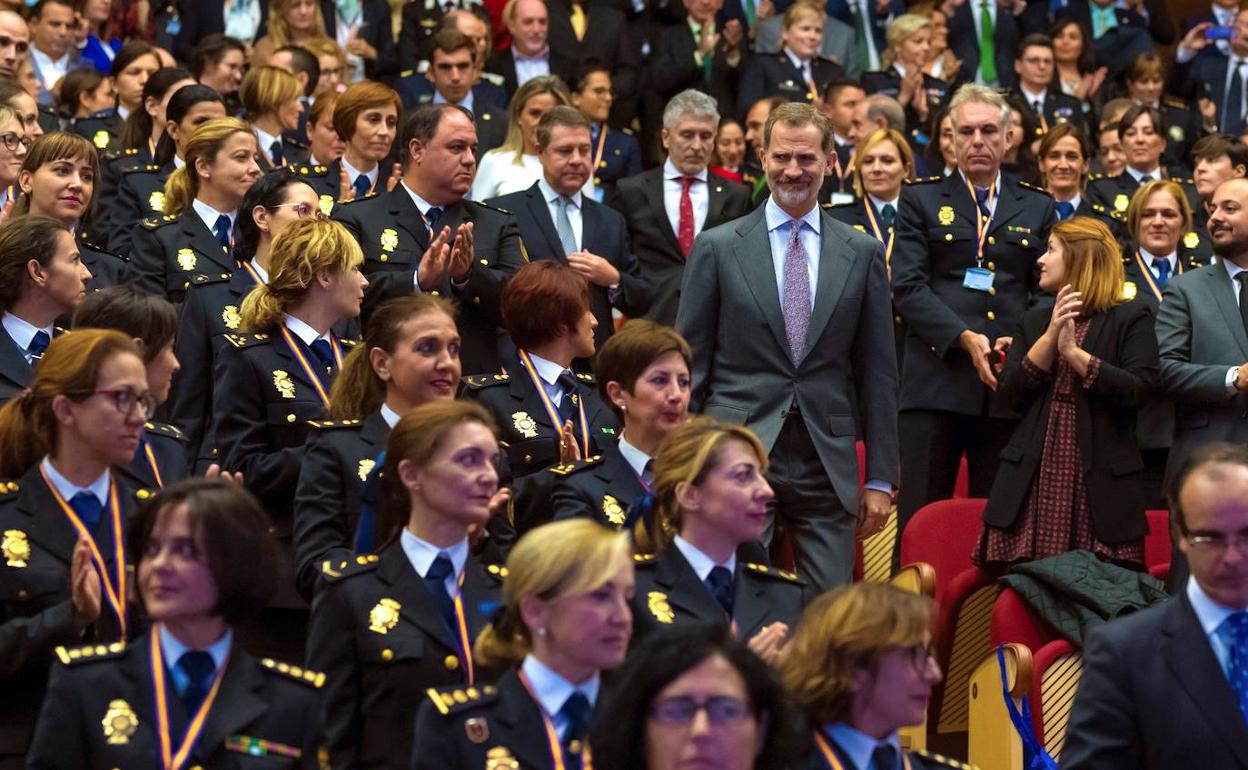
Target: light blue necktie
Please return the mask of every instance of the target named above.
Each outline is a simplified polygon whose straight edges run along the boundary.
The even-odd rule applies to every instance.
[[[556,200],[557,209],[556,230],[565,256],[578,251],[575,237],[568,213],[570,201],[566,196],[561,195]]]

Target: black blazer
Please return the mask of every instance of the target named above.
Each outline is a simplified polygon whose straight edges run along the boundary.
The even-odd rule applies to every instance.
[[[487,60],[486,71],[501,76],[508,104],[518,87],[518,81],[513,53],[510,48],[491,52]],[[578,66],[577,62],[552,46],[549,51],[548,63],[550,74],[559,76],[566,84],[572,80]],[[408,4],[408,8],[420,4]]]
[[[948,22],[948,44],[963,65],[957,76],[958,82],[974,82],[980,67],[980,56],[979,40],[972,13],[978,14],[980,8],[976,2],[959,4]],[[999,84],[1004,88],[1012,87],[1017,81],[1017,75],[1014,70],[1013,63],[1018,41],[1025,32],[1021,27],[1020,20],[998,4],[993,33],[996,72]]]
[[[360,768],[408,768],[417,710],[428,689],[448,685],[467,687],[466,674],[456,656],[458,647],[422,577],[416,573],[397,538],[375,555],[336,562],[324,568],[326,582],[313,607],[308,644],[308,665],[326,672],[325,707],[329,765],[337,770]],[[502,567],[483,564],[471,554],[464,565],[463,602],[470,644],[487,623],[500,597]],[[399,605],[393,623],[375,611],[386,599]],[[499,673],[476,669],[476,687]],[[449,758],[434,754],[440,763]]]
[[[1082,348],[1101,361],[1100,372],[1089,389],[1076,382],[1074,393],[1077,416],[1076,436],[1081,454],[1093,531],[1099,540],[1112,544],[1141,538],[1149,531],[1144,512],[1147,506],[1141,481],[1143,465],[1136,435],[1136,413],[1149,399],[1159,376],[1159,361],[1152,314],[1143,303],[1129,302],[1118,305],[1093,317]],[[1052,395],[1052,376],[1039,386],[1020,368],[1029,348],[1044,334],[1052,313],[1052,307],[1035,307],[1024,316],[1021,333],[1014,338],[1000,382],[1000,395],[1014,411],[1026,412],[1004,449],[983,517],[986,523],[1001,528],[1010,526],[1021,513],[1039,467],[1046,438]]]
[[[578,65],[586,63],[592,59],[612,73],[612,85],[617,105],[629,102],[638,90],[640,74],[641,53],[626,31],[626,20],[623,13],[605,2],[588,2],[583,5],[586,16],[586,32],[583,39],[578,41],[571,25],[571,0],[549,0],[548,5],[548,44],[551,50],[560,50]]]
[[[236,261],[190,205],[184,212],[177,216],[165,215],[157,219],[145,219],[135,231],[130,253],[130,280],[139,288],[151,294],[163,297],[179,305],[195,275],[232,272]]]
[[[1084,641],[1082,677],[1075,697],[1061,757],[1062,770],[1157,770],[1195,766],[1225,770],[1248,770],[1248,730],[1233,691],[1183,590],[1175,598],[1097,628]]]
[[[567,466],[561,465],[549,470],[554,480],[548,508],[555,520],[577,518],[590,518],[604,525],[620,529],[632,504],[647,492],[639,477],[620,451],[618,442],[604,441],[599,459],[586,460]]]
[[[660,30],[651,57],[651,85],[663,104],[680,91],[691,88],[707,93],[716,99],[721,115],[736,115],[738,107],[736,97],[741,71],[749,57],[744,40],[741,47],[740,59],[735,66],[729,64],[721,46],[715,51],[709,78],[702,67],[695,62],[694,56],[697,45],[688,23],[683,21]],[[750,105],[741,105],[745,110]]]
[[[33,369],[25,357],[25,353],[1,326],[0,329],[0,406],[8,402],[29,386],[33,377]]]

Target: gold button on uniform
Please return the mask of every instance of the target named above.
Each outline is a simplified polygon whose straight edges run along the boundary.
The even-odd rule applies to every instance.
[[[989,236],[986,242],[990,245],[995,245],[996,241],[995,236]]]
[[[449,670],[455,670],[459,668],[459,659],[453,655],[448,655],[444,660],[445,667]]]
[[[990,287],[988,291],[989,295],[994,297],[996,293],[997,293],[995,287]]]
[[[381,651],[380,656],[383,661],[389,661],[393,660],[394,656],[393,652],[390,648],[386,648]]]
[[[987,314],[987,319],[991,321],[996,319],[995,318],[995,313],[992,311],[988,311]]]
[[[952,241],[953,237],[952,233],[946,233],[945,236],[945,240],[948,241]]]
[[[296,420],[296,416],[293,414],[288,414],[286,419],[288,423],[294,423]]]
[[[995,263],[991,261],[987,262],[987,268],[990,270],[995,270],[996,268]]]
[[[379,255],[379,260],[383,262],[389,261],[388,260],[388,255],[384,253],[383,253]]]
[[[1029,240],[1025,238],[1024,237],[1021,241],[1021,245],[1024,247],[1028,247],[1029,245]]]

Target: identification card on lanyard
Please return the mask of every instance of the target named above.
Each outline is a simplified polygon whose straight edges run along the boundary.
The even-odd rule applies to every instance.
[[[976,267],[967,269],[964,278],[963,287],[974,291],[989,292],[993,287],[994,273],[990,270],[984,268],[984,250],[995,209],[993,205],[999,193],[995,181],[988,187],[986,205],[991,213],[985,216],[980,207],[970,180],[964,177],[968,192],[975,207],[976,243]]]

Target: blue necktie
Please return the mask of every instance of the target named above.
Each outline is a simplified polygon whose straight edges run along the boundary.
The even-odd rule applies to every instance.
[[[214,230],[216,238],[223,249],[229,249],[231,238],[231,225],[229,217],[225,215],[219,215],[214,226]]]
[[[40,330],[34,334],[26,352],[32,366],[36,364],[41,358],[44,352],[50,344],[50,337],[47,332]]]
[[[575,377],[570,370],[564,370],[558,377],[555,383],[562,388],[562,397],[558,411],[562,420],[571,419],[577,410],[576,398],[578,391]]]
[[[976,201],[982,217],[986,219],[990,218],[991,212],[988,204],[989,196],[989,190],[986,188],[974,187]]]
[[[888,230],[892,227],[896,213],[894,206],[890,203],[883,206],[880,213],[880,223],[884,231]]]
[[[873,770],[895,770],[897,763],[897,753],[894,747],[889,744],[879,744],[874,750],[872,754],[872,764]]]
[[[1232,614],[1224,620],[1219,629],[1229,648],[1229,678],[1232,689],[1236,695],[1241,712],[1246,722],[1248,722],[1248,611],[1241,611]]]
[[[83,524],[92,535],[96,535],[102,514],[103,507],[99,500],[94,494],[84,491],[79,491],[70,498],[69,504]]]
[[[442,207],[436,206],[431,206],[425,213],[425,217],[431,231],[435,235],[437,234],[441,215],[445,212]]]
[[[733,582],[732,575],[726,567],[720,566],[714,566],[707,577],[705,583],[718,604],[723,608],[729,618],[733,617]]]
[[[357,199],[365,197],[370,191],[372,186],[367,176],[361,173],[355,180],[353,184],[355,195]]]
[[[319,374],[322,374],[322,380],[325,381],[332,379],[332,375],[336,370],[336,362],[332,352],[332,348],[329,342],[322,338],[318,338],[311,343],[310,348],[312,352],[319,361],[321,365]]]
[[[1171,266],[1168,259],[1154,259],[1154,262],[1158,274],[1157,279],[1159,287],[1165,288],[1171,271]]]
[[[177,662],[177,666],[186,677],[188,681],[180,696],[188,721],[192,718],[207,695],[211,678],[215,671],[215,663],[208,652],[191,650],[184,653]]]
[[[279,140],[275,140],[270,146],[270,150],[273,166],[279,166],[283,165],[283,143]]]
[[[1059,220],[1060,221],[1064,221],[1070,218],[1074,213],[1074,204],[1068,201],[1058,201],[1056,204],[1056,208]]]
[[[1222,116],[1222,122],[1223,132],[1238,136],[1245,130],[1244,107],[1244,83],[1242,71],[1245,60],[1240,60],[1238,64],[1232,68],[1233,72],[1228,89]]]
[[[589,726],[592,708],[586,696],[581,691],[574,691],[567,699],[558,712],[565,724],[562,742],[565,749],[565,764],[568,770],[579,770],[582,766],[582,757],[581,748]]]
[[[446,589],[445,580],[452,575],[454,569],[450,558],[444,553],[440,552],[429,568],[424,577],[426,586],[438,605],[441,614],[458,648],[459,642],[454,601]]]

